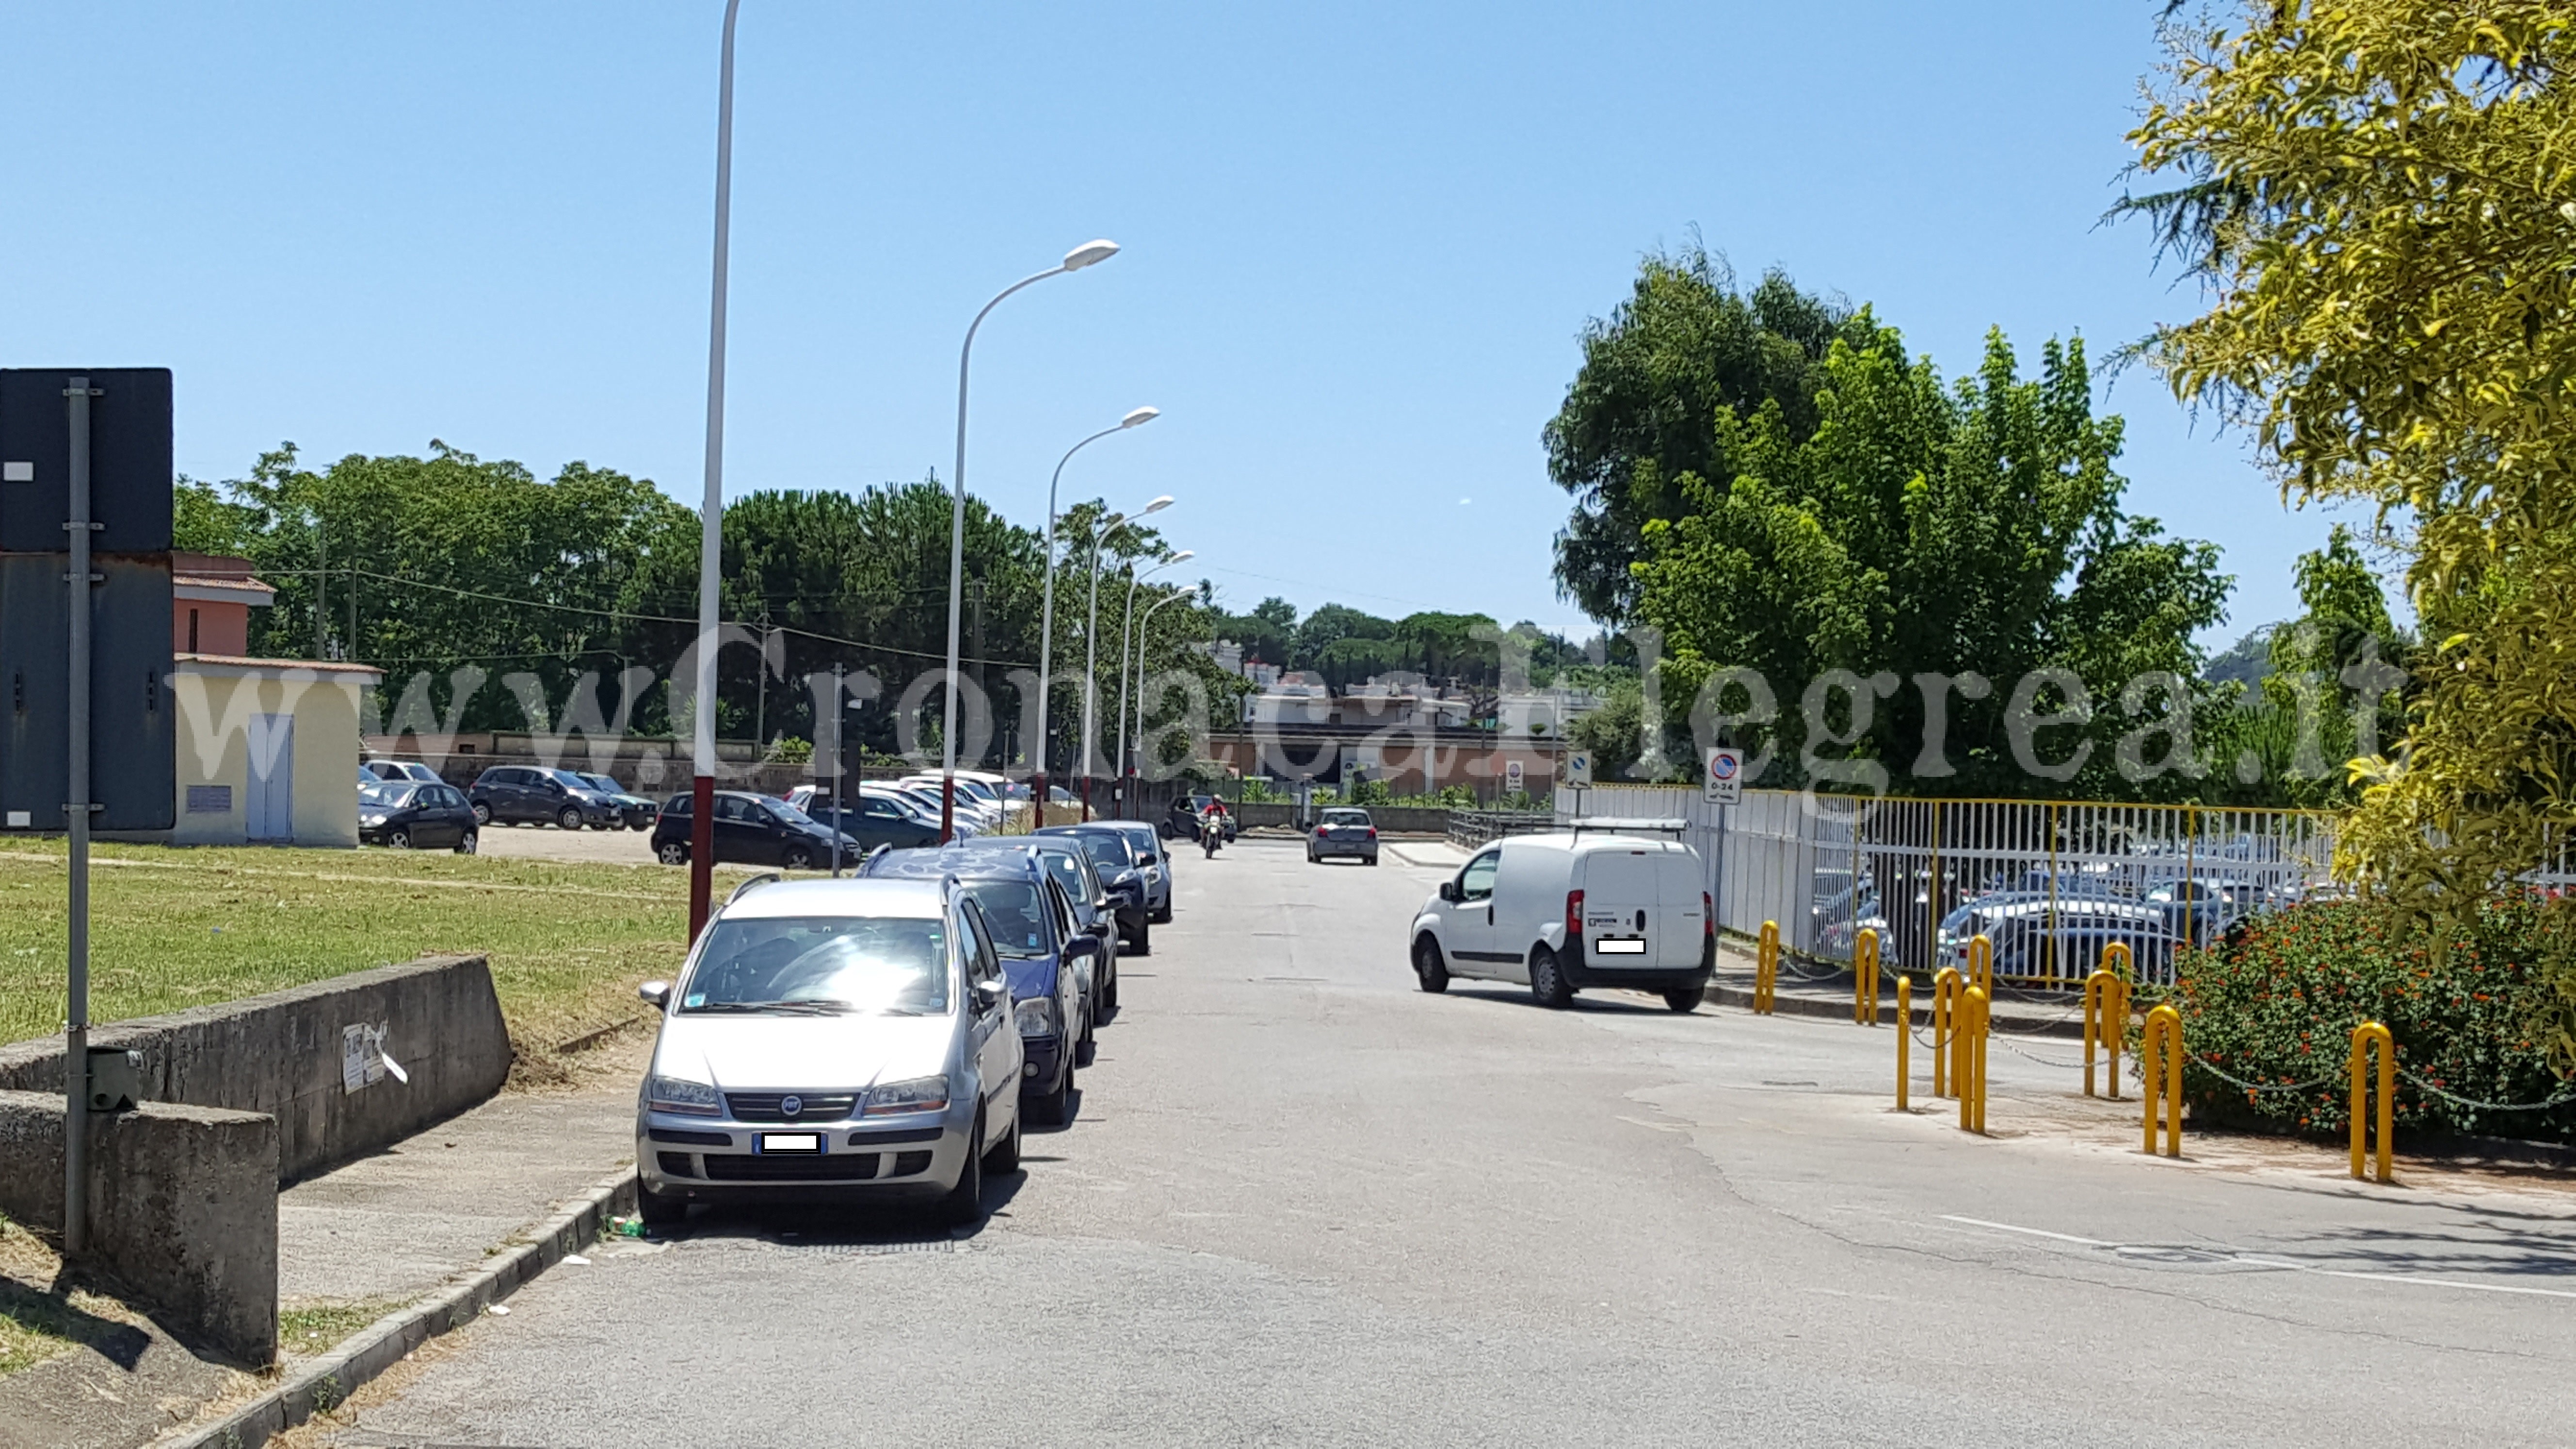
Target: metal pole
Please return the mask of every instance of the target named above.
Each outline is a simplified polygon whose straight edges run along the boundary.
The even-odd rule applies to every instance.
[[[1142,656],[1145,651],[1146,633],[1153,615],[1168,605],[1189,597],[1188,591],[1184,589],[1151,606],[1146,612],[1138,627],[1136,648],[1137,672],[1142,673]],[[1142,742],[1142,719],[1146,702],[1140,683],[1137,693],[1133,734],[1140,771],[1143,759]],[[1122,736],[1122,754],[1125,747],[1127,737]]]
[[[1130,590],[1122,616],[1122,636],[1119,649],[1118,662],[1121,672],[1121,687],[1117,712],[1114,718],[1114,727],[1120,731],[1113,781],[1113,798],[1123,810],[1127,792],[1126,776],[1127,760],[1125,733],[1129,680],[1127,659],[1133,626],[1135,596],[1141,577],[1130,563]]]
[[[727,0],[722,29],[707,402],[699,582],[699,617],[693,713],[693,777],[690,861],[690,935],[693,942],[709,916],[712,878],[717,665],[721,560],[723,440],[732,129],[736,24],[740,0]]]
[[[88,1209],[87,1164],[90,870],[92,577],[91,572],[91,390],[87,376],[70,377],[66,390],[69,428],[69,569],[67,754],[68,908],[68,998],[65,1063],[66,1110],[64,1128],[65,1213],[62,1239],[66,1258],[85,1252]]]
[[[1086,663],[1085,667],[1082,734],[1082,815],[1085,823],[1091,819],[1090,788],[1098,760],[1095,729],[1097,612],[1099,575],[1099,552],[1107,533],[1125,518],[1114,514],[1102,521],[1092,540],[1090,563],[1089,609],[1086,630]]]
[[[842,751],[844,664],[836,661],[833,671],[834,684],[831,703],[831,750],[832,806],[831,877],[837,879],[841,858],[841,841],[846,808],[842,792]],[[818,737],[824,732],[817,726]]]
[[[1047,714],[1051,695],[1051,648],[1056,566],[1055,540],[1058,492],[1063,469],[1075,453],[1097,440],[1132,426],[1128,421],[1083,438],[1062,456],[1051,477],[1044,545],[1045,572],[1039,669],[1038,735],[1033,754],[1036,764],[1036,776],[1032,793],[1035,824],[1042,825],[1049,791]]]

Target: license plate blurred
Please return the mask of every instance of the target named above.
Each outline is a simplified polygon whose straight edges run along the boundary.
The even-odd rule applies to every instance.
[[[1606,939],[1598,941],[1595,946],[1597,953],[1606,955],[1615,954],[1646,954],[1646,941],[1638,938]]]
[[[759,1136],[758,1151],[764,1155],[819,1155],[821,1151],[821,1134],[809,1133],[784,1134],[780,1133],[764,1133]]]

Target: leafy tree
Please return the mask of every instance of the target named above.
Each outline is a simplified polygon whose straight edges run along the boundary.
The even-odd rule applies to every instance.
[[[1251,617],[1261,620],[1282,631],[1292,630],[1298,622],[1298,614],[1294,606],[1279,596],[1271,596],[1266,598],[1251,611]]]
[[[1575,508],[1556,545],[1556,574],[1561,591],[1594,618],[1622,622],[1634,617],[1639,595],[1630,567],[1645,555],[1640,533],[1649,522],[1678,518],[1692,509],[1678,482],[1686,473],[1724,488],[1743,470],[1730,451],[1738,435],[1727,428],[1772,405],[1789,440],[1802,441],[1815,424],[1818,375],[1828,346],[1854,324],[1852,314],[1837,302],[1802,292],[1781,272],[1768,273],[1751,291],[1739,291],[1725,262],[1694,245],[1683,252],[1645,257],[1631,295],[1609,318],[1591,323],[1581,337],[1583,361],[1558,413],[1543,431],[1551,478],[1575,498]]]
[[[2576,289],[2576,92],[2576,14],[2561,0],[2298,0],[2244,5],[2231,24],[2176,38],[2167,84],[2133,135],[2143,172],[2177,184],[2126,203],[2155,221],[2165,248],[2206,285],[2210,310],[2155,337],[2150,352],[2178,391],[2248,423],[2292,492],[2365,498],[2412,527],[2407,581],[2429,641],[2403,763],[2367,763],[2364,806],[2342,838],[2343,864],[2430,913],[2480,898],[2495,881],[2528,868],[2576,819],[2576,697],[2563,686],[2576,643]]]

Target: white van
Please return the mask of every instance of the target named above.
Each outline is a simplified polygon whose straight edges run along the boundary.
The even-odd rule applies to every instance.
[[[1510,837],[1480,849],[1416,916],[1412,931],[1412,960],[1424,991],[1443,992],[1453,977],[1525,983],[1541,1004],[1563,1008],[1582,987],[1660,992],[1673,1012],[1692,1012],[1701,1000],[1715,961],[1713,913],[1702,859],[1689,845],[1656,836],[1684,828],[1681,820],[1577,820],[1570,831]]]

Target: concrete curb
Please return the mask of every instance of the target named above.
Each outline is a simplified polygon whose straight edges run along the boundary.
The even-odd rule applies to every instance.
[[[1994,1035],[2083,1039],[2083,1025],[2079,1014],[2059,1019],[2038,1019],[1998,1013],[1992,1019],[1991,1029]],[[1779,992],[1775,994],[1775,1013],[1845,1021],[1853,1020],[1853,1003],[1848,999]],[[1713,1004],[1751,1009],[1753,989],[1712,980],[1705,992],[1705,1000]],[[1883,990],[1877,1017],[1880,1025],[1894,1024],[1896,1015],[1891,993]],[[1913,1012],[1918,1024],[1927,1028],[1931,1025],[1930,1007],[1919,998]]]
[[[431,1339],[465,1325],[561,1260],[599,1238],[609,1218],[634,1209],[635,1176],[629,1169],[590,1188],[576,1204],[532,1230],[531,1239],[495,1256],[484,1268],[419,1302],[387,1315],[325,1355],[295,1369],[292,1376],[219,1421],[176,1429],[152,1441],[146,1449],[251,1449],[337,1405]]]

